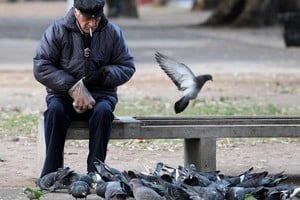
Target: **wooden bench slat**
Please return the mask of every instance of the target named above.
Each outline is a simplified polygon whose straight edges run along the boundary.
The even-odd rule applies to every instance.
[[[210,138],[229,138],[266,137],[300,137],[300,125],[282,124],[284,125],[220,125],[216,126],[210,125],[202,125],[180,126],[145,126],[141,128],[141,130],[145,139],[153,137],[154,138],[166,139],[167,138],[203,138],[201,137]],[[162,131],[165,134],[161,134]]]

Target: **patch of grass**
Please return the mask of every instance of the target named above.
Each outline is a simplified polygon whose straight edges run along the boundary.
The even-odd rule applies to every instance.
[[[246,115],[250,116],[263,115],[300,115],[300,107],[295,106],[287,108],[285,107],[279,107],[273,104],[266,103],[256,104],[243,103],[239,102],[239,103],[226,98],[222,98],[218,100],[205,100],[207,101],[196,100],[192,101],[186,110],[179,115],[185,116],[194,115]],[[115,112],[116,116],[128,115],[129,116],[174,116],[173,103],[160,98],[147,98],[143,99],[122,99],[117,105]],[[38,114],[27,114],[15,111],[2,111],[0,113],[0,136],[6,136],[4,135],[14,136],[37,135],[38,118]],[[169,140],[161,140],[159,141],[152,141],[159,145],[163,145],[167,142],[172,142]],[[130,143],[132,141],[126,141],[118,141],[114,143],[119,144],[125,142],[124,144]],[[174,146],[180,145],[178,141],[174,142]],[[144,143],[147,147],[150,144]]]
[[[12,136],[22,136],[26,135],[35,134],[37,133],[37,126],[38,116],[35,114],[24,114],[19,112],[11,111],[2,111],[0,114],[0,136],[7,136],[5,135]]]
[[[196,100],[192,101],[190,104],[180,115],[227,115],[225,116],[242,115],[254,116],[261,115],[300,115],[300,107],[288,107],[290,108],[281,107],[268,103],[255,104],[243,103],[239,103],[223,98],[219,99],[221,100],[206,100],[208,101]],[[145,99],[124,100],[120,101],[116,108],[115,113],[117,116],[126,115],[132,116],[147,115],[165,115],[175,115],[172,103],[163,99],[157,98],[149,98]]]

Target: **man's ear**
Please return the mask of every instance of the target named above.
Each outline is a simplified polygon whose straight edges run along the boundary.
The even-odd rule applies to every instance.
[[[78,10],[74,7],[74,15],[76,18],[80,15],[79,14]]]

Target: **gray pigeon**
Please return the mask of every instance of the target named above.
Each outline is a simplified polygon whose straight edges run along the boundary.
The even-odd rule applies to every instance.
[[[96,193],[99,196],[103,198],[105,198],[105,200],[124,200],[128,198],[126,197],[129,197],[131,190],[130,188],[127,188],[126,184],[122,183],[124,182],[115,181],[111,181],[105,182],[101,180],[97,182]]]
[[[68,190],[69,194],[71,194],[75,199],[80,198],[84,198],[85,200],[88,194],[89,196],[90,192],[90,188],[88,184],[84,181],[76,181],[74,182],[70,185]]]
[[[258,199],[264,199],[265,197],[266,189],[265,189],[262,187],[255,188],[253,187],[246,188],[240,187],[228,187],[228,189],[226,193],[226,199],[229,200],[244,200],[246,196],[246,194],[250,194]]]
[[[165,197],[161,196],[156,192],[152,189],[143,185],[141,179],[137,178],[133,178],[132,180],[131,178],[130,184],[132,187],[133,195],[135,199],[136,200],[165,200]]]
[[[296,188],[295,188],[291,195],[291,199],[294,200],[300,200],[300,187]]]
[[[74,172],[73,174],[68,180],[65,184],[66,186],[70,186],[73,182],[78,181],[83,181],[87,183],[91,188],[94,188],[96,186],[96,182],[93,178],[93,173],[89,173],[88,175],[77,173]]]
[[[175,104],[174,108],[176,113],[179,113],[183,111],[188,105],[190,100],[191,100],[195,99],[206,81],[211,80],[212,80],[212,75],[208,74],[196,76],[194,74],[188,66],[175,60],[168,57],[156,51],[155,58],[159,65],[162,69],[169,77],[174,83],[177,86],[178,90],[183,91],[183,97],[178,100]]]
[[[53,192],[58,189],[64,188],[67,184],[68,183],[70,178],[74,175],[74,171],[73,171],[68,167],[64,167],[66,168],[59,168],[58,171],[52,172],[45,175],[37,180],[37,184],[41,190],[47,190],[51,192]]]

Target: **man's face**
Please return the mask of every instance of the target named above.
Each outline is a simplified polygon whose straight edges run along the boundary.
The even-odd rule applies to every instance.
[[[93,30],[91,31],[95,31],[95,30],[98,26],[101,19],[101,17],[88,18],[83,15],[79,10],[75,8],[74,11],[75,18],[76,18],[83,32],[88,33],[90,32],[90,28]]]

